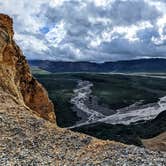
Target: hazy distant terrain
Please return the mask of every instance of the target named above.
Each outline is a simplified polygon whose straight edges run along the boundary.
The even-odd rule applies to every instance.
[[[54,72],[101,72],[128,73],[148,72],[149,73],[165,73],[166,71],[166,59],[157,58],[153,58],[151,59],[142,59],[125,61],[107,62],[103,63],[83,62],[67,62],[59,61],[39,60],[29,60],[29,64],[32,66],[35,66],[50,72],[56,73]]]

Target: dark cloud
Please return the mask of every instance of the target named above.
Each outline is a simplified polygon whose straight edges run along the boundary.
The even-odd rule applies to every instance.
[[[114,23],[114,24],[121,25],[127,25],[134,24],[140,21],[148,21],[152,22],[156,21],[156,20],[161,14],[156,8],[155,6],[150,6],[149,4],[142,0],[132,0],[124,1],[118,0],[113,3],[110,9],[110,13],[109,15],[112,19]]]
[[[0,8],[3,12],[10,14],[14,18],[16,34],[15,37],[18,43],[22,46],[25,53],[28,58],[63,60],[72,60],[77,61],[81,60],[96,61],[98,62],[111,60],[132,59],[144,57],[161,57],[166,56],[164,53],[166,50],[165,43],[166,45],[166,1],[158,0],[98,0],[42,0],[34,1],[30,4],[29,0],[24,0],[20,2],[13,0],[12,5],[10,0],[2,1],[0,0],[1,7]]]

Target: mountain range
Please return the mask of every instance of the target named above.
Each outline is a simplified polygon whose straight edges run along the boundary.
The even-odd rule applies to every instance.
[[[87,62],[71,62],[59,61],[39,60],[30,60],[28,61],[31,67],[32,66],[38,67],[47,71],[55,73],[56,72],[111,72],[118,73],[120,72],[125,73],[144,72],[148,72],[153,73],[157,72],[159,73],[166,72],[166,59],[158,58],[154,58],[150,59],[141,59],[124,61],[108,62],[101,63]]]

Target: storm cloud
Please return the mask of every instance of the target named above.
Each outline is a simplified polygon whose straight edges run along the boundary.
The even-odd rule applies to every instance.
[[[14,19],[15,37],[16,40],[23,50],[28,59],[46,59],[70,61],[93,61],[97,62],[121,60],[132,59],[158,57],[162,57],[166,58],[166,2],[163,0],[38,0],[30,2],[32,0],[24,0],[20,1],[16,0],[0,0],[0,12],[8,14]]]

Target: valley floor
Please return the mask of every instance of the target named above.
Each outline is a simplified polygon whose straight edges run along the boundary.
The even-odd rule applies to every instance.
[[[132,74],[92,73],[77,73],[37,74],[36,72],[36,77],[45,87],[48,90],[51,100],[55,103],[56,107],[57,122],[59,126],[83,133],[102,139],[106,140],[106,139],[118,141],[127,144],[132,144],[140,146],[144,146],[143,139],[148,139],[156,136],[166,131],[166,123],[164,118],[166,114],[162,114],[166,109],[166,85],[166,80],[163,73],[156,74],[138,73]],[[162,115],[156,118],[158,114]],[[160,142],[165,143],[163,139]],[[159,150],[160,146],[158,146]]]
[[[81,126],[91,124],[98,122],[102,122],[110,124],[121,124],[128,125],[131,123],[153,119],[162,112],[166,110],[166,96],[160,98],[158,102],[154,103],[146,104],[142,104],[142,102],[137,102],[127,107],[122,108],[115,110],[110,110],[109,108],[102,106],[98,104],[97,97],[92,95],[92,91],[93,83],[88,81],[83,81],[79,80],[78,84],[76,89],[74,89],[74,94],[72,98],[71,99],[71,104],[74,104],[73,108],[76,113],[81,117],[81,122],[77,122],[77,124],[73,126],[69,127],[70,128],[80,127]]]

